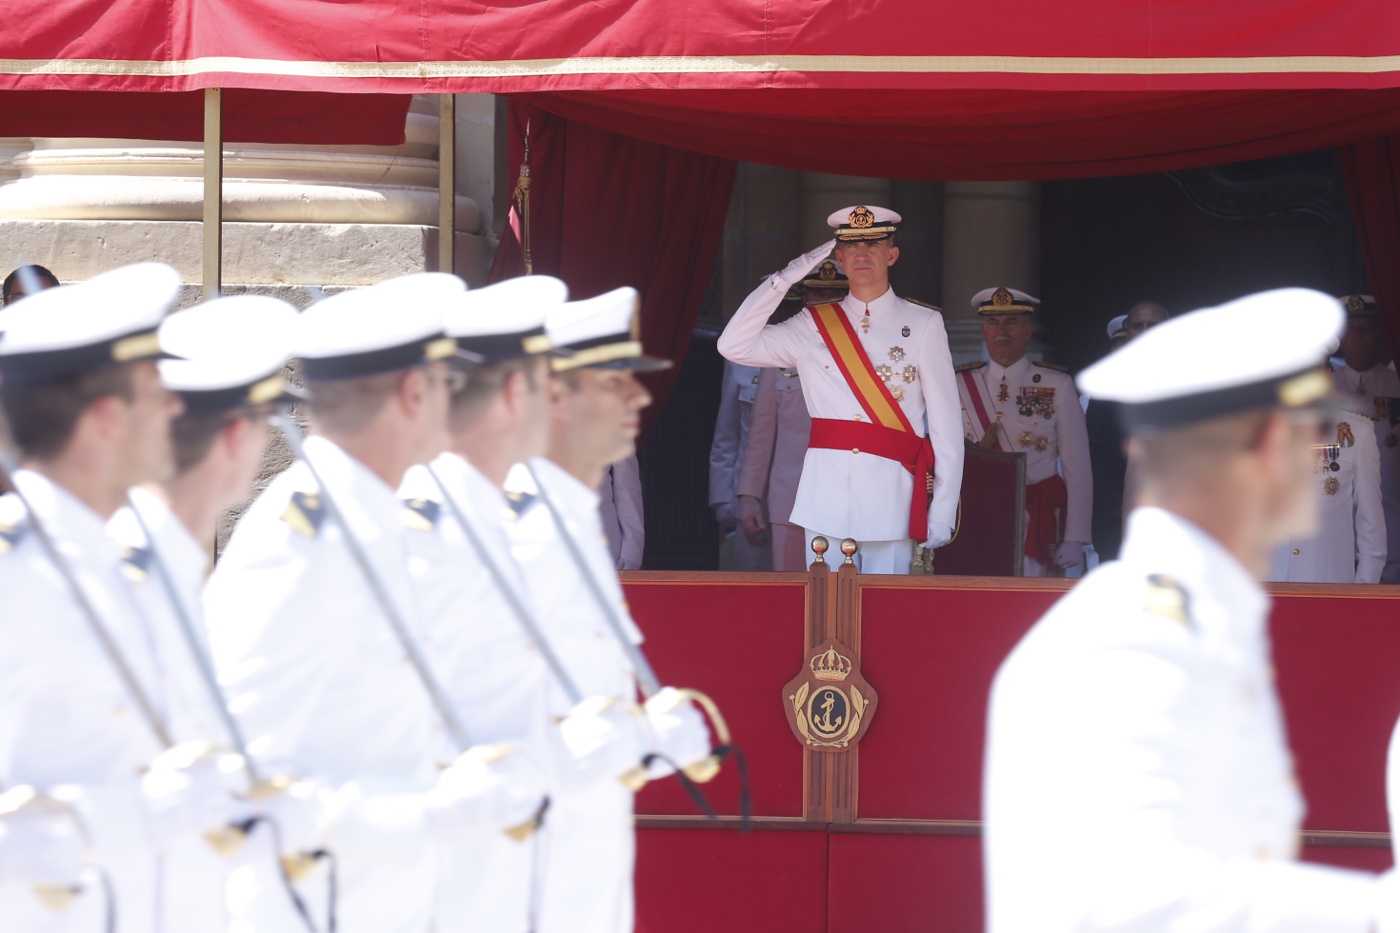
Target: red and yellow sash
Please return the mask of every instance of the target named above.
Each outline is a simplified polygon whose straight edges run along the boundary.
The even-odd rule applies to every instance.
[[[932,495],[934,456],[930,440],[919,436],[884,382],[875,372],[848,318],[837,304],[823,304],[808,307],[818,330],[850,389],[869,419],[869,423],[834,419],[813,419],[809,448],[848,449],[855,453],[863,452],[901,463],[915,478],[910,508],[909,536],[919,542],[927,538],[927,508]]]

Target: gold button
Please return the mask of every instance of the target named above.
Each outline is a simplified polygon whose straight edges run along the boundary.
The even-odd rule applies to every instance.
[[[852,448],[852,453],[855,454],[859,454],[860,452],[859,448]]]
[[[859,414],[857,414],[853,416],[853,420],[857,421],[861,421],[863,420],[863,416]]]
[[[1292,554],[1296,556],[1300,554],[1300,549],[1296,548],[1295,548],[1293,549],[1292,550]]]

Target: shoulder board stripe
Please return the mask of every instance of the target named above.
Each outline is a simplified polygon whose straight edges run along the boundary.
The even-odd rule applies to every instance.
[[[316,537],[325,517],[325,510],[318,493],[294,492],[291,497],[281,517],[293,530],[309,538]]]
[[[1069,373],[1069,368],[1063,365],[1044,361],[1033,361],[1033,365],[1038,367],[1060,372],[1065,373]]]
[[[424,498],[404,499],[404,519],[405,525],[409,530],[424,531],[432,531],[436,526],[441,514],[441,505],[435,501]]]
[[[987,366],[987,361],[978,361],[962,364],[954,368],[955,373],[959,373],[976,370]]]
[[[905,297],[903,300],[921,307],[941,313],[943,309],[937,306],[915,299]]]
[[[0,524],[0,557],[12,552],[26,533],[27,526],[22,524]]]

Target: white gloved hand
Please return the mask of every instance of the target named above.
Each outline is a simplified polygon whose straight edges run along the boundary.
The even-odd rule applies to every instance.
[[[58,887],[77,887],[85,866],[87,843],[78,815],[71,809],[51,799],[37,796],[27,787],[20,787],[0,796],[0,885],[11,882]]]
[[[648,742],[641,710],[635,704],[598,696],[579,703],[559,725],[560,735],[568,760],[560,779],[572,787],[590,786],[604,780],[613,781],[640,767],[648,750]]]
[[[791,262],[781,271],[776,274],[776,278],[786,287],[790,287],[799,283],[806,278],[809,273],[831,254],[836,242],[834,238],[820,246],[805,253]]]
[[[952,540],[953,534],[953,528],[940,522],[928,522],[928,537],[921,546],[928,549],[940,547]]]
[[[168,750],[157,758],[142,778],[142,789],[146,798],[156,838],[162,842],[193,836],[203,836],[248,821],[252,809],[242,797],[248,790],[247,774],[242,757],[236,753],[198,743],[186,743]]]
[[[428,826],[435,837],[444,840],[459,839],[474,833],[503,831],[527,824],[537,816],[545,800],[547,787],[544,771],[527,755],[504,746],[484,745],[470,748],[442,773],[428,796]]]
[[[675,687],[665,687],[648,701],[645,720],[651,735],[651,751],[664,757],[654,759],[648,767],[648,776],[654,779],[667,776],[677,768],[684,768],[706,758],[713,751],[710,731],[704,717],[691,701],[679,697]]]
[[[330,822],[329,806],[321,786],[311,780],[275,777],[254,788],[249,797],[252,814],[275,827],[277,837],[280,842],[280,855],[309,854],[325,848],[328,842]]]
[[[1067,569],[1076,567],[1083,562],[1086,544],[1081,542],[1065,541],[1056,548],[1054,563],[1056,567]]]

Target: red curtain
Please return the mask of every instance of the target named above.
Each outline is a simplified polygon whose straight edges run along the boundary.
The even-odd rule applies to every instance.
[[[1338,156],[1347,185],[1353,214],[1369,277],[1388,335],[1392,357],[1400,361],[1400,136],[1391,136],[1338,148]]]
[[[676,368],[647,379],[656,401],[646,414],[648,426],[662,408],[685,356],[721,241],[736,169],[734,161],[644,141],[571,121],[513,100],[510,109],[511,173],[522,164],[528,125],[530,178],[529,242],[533,273],[555,275],[568,283],[572,298],[588,298],[625,285],[636,287],[641,296],[642,339],[647,353],[675,361]],[[493,281],[525,273],[522,217],[514,207],[490,276]]]

